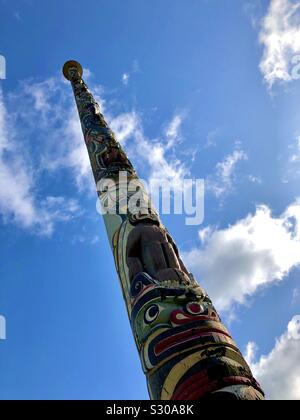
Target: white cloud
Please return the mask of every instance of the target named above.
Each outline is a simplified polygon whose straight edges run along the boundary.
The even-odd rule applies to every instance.
[[[18,111],[24,120],[32,122],[34,131],[40,130],[40,136],[44,146],[41,151],[42,157],[42,168],[54,172],[64,168],[70,170],[77,185],[81,191],[85,190],[94,191],[95,188],[89,161],[72,92],[69,85],[61,79],[51,78],[42,82],[27,82],[22,84],[22,90],[13,96],[14,104],[18,106]],[[159,179],[171,181],[176,185],[181,184],[181,179],[189,172],[184,164],[172,155],[175,139],[179,139],[182,116],[176,115],[168,125],[164,133],[165,140],[148,139],[144,134],[140,117],[135,111],[115,115],[111,109],[104,109],[103,90],[101,86],[93,85],[91,89],[105,115],[107,121],[115,133],[117,139],[124,145],[125,143],[129,155],[137,166],[150,181]],[[19,106],[21,96],[23,107]]]
[[[226,183],[230,182],[234,172],[236,164],[240,161],[242,160],[246,160],[247,158],[246,154],[243,151],[237,150],[232,154],[227,156],[223,162],[218,163],[217,167],[217,171],[220,177],[224,183]]]
[[[185,253],[184,258],[189,268],[203,283],[212,297],[217,309],[225,311],[232,307],[234,303],[243,304],[247,303],[249,297],[263,287],[282,281],[289,272],[300,264],[300,199],[287,208],[285,212],[279,217],[274,217],[267,206],[261,206],[257,207],[255,214],[251,214],[225,229],[218,230],[213,228],[199,233],[200,238],[204,241],[201,248],[195,248]]]
[[[110,121],[110,126],[114,132],[119,142],[120,142],[123,146],[128,139],[133,137],[134,133],[138,128],[139,122],[138,116],[134,111],[129,113],[124,113],[112,118]]]
[[[8,136],[12,135],[12,131],[9,132],[7,125],[8,116],[4,105],[2,92],[0,90],[0,212],[6,219],[12,216],[18,222],[26,227],[31,226],[36,215],[32,194],[32,170],[27,164],[23,162],[19,154],[14,153],[13,139]]]
[[[165,131],[165,133],[167,140],[166,148],[168,149],[174,146],[180,139],[180,130],[183,120],[182,115],[178,114],[179,115],[175,115],[168,125]]]
[[[257,184],[262,184],[262,179],[259,177],[255,176],[251,174],[248,177],[249,182]]]
[[[290,322],[285,333],[277,340],[275,345],[271,352],[267,355],[261,356],[257,362],[254,362],[254,356],[252,352],[250,359],[250,364],[254,375],[261,384],[266,394],[267,399],[276,400],[300,400],[300,366],[299,362],[300,358],[300,316],[295,316]],[[249,349],[257,348],[254,343],[249,343],[247,347],[249,353]]]
[[[14,153],[7,166],[2,165],[2,177],[0,182],[4,183],[5,179],[12,178],[11,174],[20,174],[20,180],[14,189],[10,189],[11,199],[7,200],[8,190],[2,201],[3,206],[14,200],[22,200],[22,206],[15,204],[14,209],[23,215],[15,213],[14,220],[22,219],[22,224],[30,227],[39,225],[39,212],[43,212],[49,226],[44,228],[45,233],[52,231],[55,222],[65,219],[65,209],[61,215],[52,208],[47,207],[50,201],[36,204],[38,182],[37,171],[45,174],[62,175],[59,171],[64,170],[68,171],[80,191],[95,192],[95,187],[89,160],[72,91],[69,85],[61,78],[54,77],[41,82],[30,80],[21,83],[20,88],[9,95],[10,109],[15,110],[11,116],[14,121],[14,128],[18,135],[22,135],[22,142],[28,136],[31,143],[24,149],[28,150],[34,146],[34,154],[28,153],[28,158],[25,165],[25,155],[18,164],[18,171],[13,167],[18,158]],[[175,186],[182,186],[182,179],[189,171],[180,160],[174,157],[173,141],[180,138],[181,116],[176,115],[167,126],[162,140],[153,139],[149,140],[144,134],[139,115],[134,111],[116,115],[112,113],[110,109],[105,109],[105,115],[117,138],[127,149],[137,167],[150,182],[163,181],[167,180]],[[104,104],[102,87],[97,85],[90,87],[103,112]],[[7,140],[6,136],[0,135],[0,144],[12,143],[12,139]],[[55,215],[55,220],[50,221],[50,212]],[[2,214],[10,213],[3,208]],[[31,165],[36,169],[31,172]],[[4,130],[3,123],[0,129]],[[18,187],[19,193],[15,194]]]
[[[139,63],[137,59],[134,59],[132,63],[130,71],[124,72],[121,79],[124,86],[126,86],[128,85],[131,78],[133,74],[141,72]]]
[[[167,182],[175,188],[182,188],[182,181],[189,172],[188,169],[182,161],[172,156],[172,154],[168,155],[168,150],[165,146],[165,142],[151,139],[151,141],[145,137],[141,127],[135,133],[135,140],[133,145],[135,153],[131,155],[135,157],[138,167],[147,165],[148,181],[155,190],[155,185],[160,185],[164,182]]]
[[[126,86],[128,85],[130,77],[129,73],[124,73],[122,76],[122,83]]]
[[[50,171],[54,172],[64,168],[70,170],[78,188],[81,191],[85,190],[91,192],[95,192],[95,186],[90,163],[84,140],[77,110],[74,101],[72,90],[70,86],[60,79],[56,78],[51,78],[39,83],[31,82],[23,83],[22,90],[14,99],[16,103],[21,95],[23,98],[23,102],[27,102],[26,109],[19,110],[28,121],[32,121],[35,125],[34,130],[41,129],[40,135],[44,142],[44,147],[42,151],[42,167]],[[138,124],[138,118],[135,112],[124,113],[116,116],[112,115],[109,110],[105,111],[107,120],[120,142],[125,144],[128,139],[133,136],[135,130]],[[93,93],[103,112],[105,103],[103,96],[103,90],[101,86],[92,86]]]
[[[61,95],[61,90],[59,82],[58,84],[56,78],[52,77],[42,82],[34,82],[30,80],[21,83],[20,90],[15,92],[10,95],[16,106],[16,112],[22,117],[27,119],[27,124],[35,124],[42,127],[46,130],[51,122],[57,121],[62,118],[61,111],[61,107],[64,99]],[[57,98],[57,107],[53,105],[52,98]]]
[[[243,150],[234,150],[233,153],[225,157],[223,161],[219,162],[216,167],[216,172],[214,176],[207,177],[206,186],[206,190],[211,192],[218,198],[225,196],[232,192],[234,184],[236,177],[236,169],[239,162],[247,160],[248,158],[246,154]]]
[[[77,200],[73,199],[68,199],[64,197],[57,197],[47,196],[45,199],[41,200],[40,206],[37,210],[37,219],[33,221],[38,227],[38,233],[46,236],[50,236],[53,234],[56,223],[67,222],[81,215],[82,211],[79,204]]]
[[[24,145],[18,142],[20,133],[17,130],[10,122],[11,115],[7,112],[4,104],[2,92],[0,90],[0,213],[5,223],[12,222],[43,235],[51,235],[53,231],[55,223],[65,221],[77,215],[80,210],[76,201],[60,197],[47,197],[41,200],[38,198],[36,181],[37,177],[32,164],[25,153],[17,153]]]
[[[42,169],[52,172],[65,168],[70,170],[79,189],[88,189],[89,191],[95,188],[90,164],[83,137],[80,123],[72,92],[70,85],[61,78],[54,77],[41,82],[29,81],[22,82],[20,90],[10,95],[13,107],[18,116],[35,137],[39,139],[39,144],[40,160],[39,164]],[[101,93],[101,87],[97,87],[96,92],[97,98],[102,105],[103,102],[99,96]]]
[[[212,226],[208,226],[205,228],[200,230],[198,234],[199,234],[199,237],[202,243],[205,243],[210,237],[214,231],[214,228]]]
[[[260,64],[260,68],[265,80],[270,88],[275,82],[282,81],[287,82],[293,80],[292,73],[293,59],[300,51],[300,2],[289,0],[271,0],[267,14],[263,19],[261,31],[259,37],[260,41],[264,48],[263,56]]]
[[[116,135],[116,137],[122,144],[126,143],[126,152],[142,177],[150,184],[155,185],[162,182],[167,181],[174,187],[178,187],[182,186],[182,179],[190,172],[185,164],[179,159],[174,157],[173,153],[175,144],[170,143],[172,137],[172,141],[178,136],[181,122],[176,116],[168,125],[164,133],[166,139],[149,139],[144,133],[141,120],[138,114],[134,111],[123,114],[113,117],[108,110],[106,114],[109,123]]]
[[[245,356],[244,354],[245,359],[249,365],[252,365],[253,361],[254,362],[258,348],[255,342],[249,342],[246,347]]]
[[[47,142],[47,149],[43,158],[43,167],[51,171],[56,171],[63,168],[71,170],[76,184],[80,190],[86,189],[90,191],[95,188],[89,159],[82,133],[80,122],[75,107],[71,110],[65,109],[65,121],[62,121],[60,126],[55,129],[50,126],[48,130],[52,130],[53,134],[48,137]]]

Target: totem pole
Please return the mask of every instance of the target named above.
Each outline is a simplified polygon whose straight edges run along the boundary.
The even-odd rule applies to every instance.
[[[83,70],[79,62],[69,61],[63,67],[64,75],[72,84],[84,136],[97,186],[99,199],[103,208],[103,215],[131,325],[144,372],[146,376],[150,397],[154,400],[195,400],[204,399],[259,400],[264,399],[264,394],[238,348],[220,319],[208,296],[182,262],[177,247],[152,206],[145,190],[128,158],[105,121],[98,105],[82,79]],[[135,206],[128,205],[130,199],[138,189],[140,198]],[[99,188],[99,184],[104,182],[105,188]]]

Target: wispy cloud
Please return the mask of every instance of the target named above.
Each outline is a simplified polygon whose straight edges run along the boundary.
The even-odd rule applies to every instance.
[[[273,217],[270,209],[266,206],[259,206],[256,210],[255,214],[251,214],[227,228],[219,230],[212,227],[204,231],[200,231],[199,235],[203,242],[201,247],[193,249],[185,254],[185,259],[189,267],[204,283],[219,310],[228,310],[234,303],[245,304],[250,296],[257,292],[261,288],[281,281],[288,275],[291,270],[300,265],[300,199],[287,208],[285,212],[279,217]]]
[[[252,365],[254,363],[256,356],[256,354],[258,350],[258,348],[255,342],[249,342],[246,347],[246,350],[244,355],[245,359],[249,365]]]
[[[95,188],[90,163],[82,134],[80,123],[76,114],[76,110],[74,107],[73,112],[66,113],[66,119],[61,126],[57,128],[54,135],[48,137],[47,147],[42,157],[43,167],[50,171],[55,172],[63,168],[70,170],[80,191],[84,189],[90,191]]]
[[[287,82],[293,80],[292,74],[293,58],[295,55],[300,53],[300,4],[299,0],[295,1],[289,0],[271,0],[268,11],[262,22],[262,26],[259,37],[260,41],[264,48],[263,56],[260,64],[260,68],[266,82],[270,88],[277,82],[282,81]]]
[[[130,78],[130,77],[129,73],[124,73],[122,76],[122,83],[126,86],[128,85]]]
[[[80,205],[76,199],[69,199],[65,197],[57,196],[53,197],[48,195],[45,199],[42,199],[37,210],[37,218],[34,222],[34,224],[38,224],[38,233],[47,236],[51,236],[54,231],[56,223],[68,222],[73,219],[79,217],[83,212]]]
[[[23,117],[34,122],[36,131],[37,125],[42,131],[42,136],[45,142],[45,146],[42,152],[43,157],[42,166],[51,171],[57,171],[64,168],[71,170],[77,185],[81,190],[89,186],[94,190],[94,185],[87,152],[83,139],[79,120],[70,88],[58,79],[52,78],[40,83],[23,83],[22,90],[15,99],[16,103],[21,94],[26,105],[22,107]],[[109,124],[115,133],[117,138],[128,150],[128,154],[133,157],[138,168],[142,168],[144,176],[147,174],[148,179],[169,179],[178,180],[186,174],[187,170],[182,162],[172,156],[172,150],[180,136],[180,128],[182,121],[182,115],[176,115],[167,125],[161,140],[155,139],[148,139],[144,132],[140,115],[135,111],[128,112],[115,115],[112,108],[106,107],[103,97],[103,90],[101,86],[92,85],[91,89],[95,95]],[[27,115],[28,111],[32,114]]]
[[[138,130],[139,124],[139,119],[138,115],[135,111],[131,111],[133,112],[123,113],[118,115],[114,117],[110,117],[110,125],[116,136],[119,142],[123,145],[125,145],[126,141],[134,136],[135,130]]]
[[[28,80],[21,83],[19,88],[9,94],[10,118],[13,122],[12,129],[7,137],[5,107],[1,98],[0,141],[1,152],[0,158],[5,155],[1,161],[1,183],[3,183],[1,205],[1,215],[14,215],[9,220],[13,220],[23,226],[34,229],[38,227],[39,231],[49,235],[53,232],[56,222],[68,221],[68,213],[72,218],[78,210],[71,199],[59,197],[42,197],[39,191],[39,175],[62,177],[64,172],[73,180],[80,193],[96,191],[89,161],[72,92],[69,85],[61,77],[53,77],[43,81]],[[177,115],[166,125],[160,139],[150,139],[145,135],[139,114],[135,110],[115,115],[113,108],[105,105],[102,87],[91,83],[91,88],[117,138],[126,147],[136,166],[144,178],[153,184],[166,180],[175,186],[182,186],[182,178],[188,173],[188,169],[183,162],[174,156],[174,147],[181,138],[180,131],[183,116]],[[14,133],[21,138],[24,150],[28,150],[28,153],[20,155],[13,152]],[[4,188],[8,183],[10,179],[10,188]],[[10,158],[6,158],[11,149]],[[34,153],[29,152],[34,149]]]
[[[39,130],[44,143],[41,153],[41,167],[53,173],[64,169],[70,171],[80,191],[90,191],[94,192],[95,188],[90,162],[83,138],[80,122],[70,86],[59,78],[51,78],[42,82],[27,81],[23,83],[21,91],[12,98],[16,104],[21,96],[24,105],[20,111],[23,119],[33,122],[35,131]],[[105,113],[107,120],[120,142],[124,145],[128,139],[135,139],[134,133],[139,124],[138,116],[134,111],[115,115],[111,109],[106,109],[102,86],[92,84],[92,90],[96,99]]]
[[[208,133],[207,137],[207,141],[204,148],[215,147],[217,143],[216,143],[218,135],[220,130],[217,128]]]
[[[206,190],[211,192],[219,199],[224,197],[232,192],[236,178],[236,171],[238,163],[239,163],[248,159],[246,154],[243,150],[237,149],[230,154],[225,157],[223,161],[219,162],[216,166],[216,170],[215,174],[208,177],[206,183]]]
[[[110,109],[106,109],[106,117],[117,138],[123,145],[126,143],[126,150],[135,167],[136,167],[146,181],[153,186],[157,183],[166,181],[175,187],[179,187],[182,183],[183,178],[189,174],[188,166],[181,160],[173,155],[177,145],[177,141],[181,141],[182,138],[180,132],[182,121],[182,117],[178,114],[167,124],[165,129],[159,138],[148,138],[145,133],[140,115],[135,111],[124,113],[114,117]]]
[[[19,11],[15,11],[13,17],[14,15],[15,20],[19,22],[21,22],[22,19]]]
[[[250,174],[248,177],[249,182],[256,184],[262,184],[262,179],[260,177]]]
[[[94,185],[90,164],[83,139],[80,123],[70,87],[61,78],[53,77],[41,82],[29,80],[22,82],[21,86],[19,90],[10,95],[12,104],[16,111],[18,117],[31,132],[31,136],[34,134],[36,138],[40,139],[39,148],[39,166],[44,171],[54,172],[64,168],[70,170],[79,189],[87,188],[91,190]]]
[[[95,235],[91,236],[85,232],[83,233],[74,235],[72,239],[71,240],[72,245],[82,244],[95,245],[99,243],[100,241],[100,237],[97,235]]]
[[[267,399],[276,400],[300,400],[300,366],[299,362],[300,358],[300,319],[298,315],[289,322],[287,329],[281,337],[277,339],[274,347],[269,354],[262,356],[255,363],[255,355],[257,348],[256,343],[249,343],[247,347],[247,354],[253,373],[262,386],[266,393]]]
[[[160,139],[148,139],[144,133],[141,123],[134,134],[134,141],[129,145],[129,154],[132,155],[137,167],[139,168],[143,167],[143,174],[147,176],[147,180],[154,188],[157,183],[160,184],[166,181],[172,186],[180,188],[183,179],[189,172],[188,167],[179,159],[173,156],[172,151],[172,146],[167,147],[169,140],[164,141]]]
[[[295,136],[293,140],[283,152],[280,158],[282,165],[282,177],[281,181],[286,184],[292,181],[299,179],[300,171],[300,135]]]
[[[260,19],[259,20],[259,16],[261,12],[261,6],[260,2],[249,2],[251,1],[244,3],[243,8],[243,10],[245,14],[248,18],[249,19],[252,26],[255,30],[258,27]]]
[[[141,72],[139,62],[137,59],[134,59],[131,65],[131,66],[130,70],[123,73],[121,79],[124,86],[126,86],[129,84],[130,80],[134,74]]]
[[[41,199],[38,192],[36,169],[26,153],[18,153],[24,146],[20,137],[24,134],[12,123],[16,115],[8,113],[4,104],[3,95],[0,90],[0,212],[5,223],[12,222],[39,234],[46,235],[52,235],[56,223],[69,220],[79,214],[79,204],[73,199],[58,197],[47,196]]]
[[[183,117],[180,113],[174,116],[174,117],[167,126],[165,132],[165,133],[167,140],[166,148],[172,148],[175,144],[179,142],[181,138],[181,126],[183,121]]]

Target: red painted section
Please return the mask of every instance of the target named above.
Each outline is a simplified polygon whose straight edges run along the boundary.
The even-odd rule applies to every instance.
[[[221,384],[218,380],[211,381],[208,375],[207,370],[194,375],[183,383],[176,389],[174,394],[170,400],[197,400],[208,394],[219,390],[223,387],[234,385],[248,385],[248,386],[252,384],[250,379],[243,377],[235,376],[237,377],[230,377],[222,378]]]
[[[228,334],[224,333],[222,330],[214,329],[206,330],[193,328],[193,329],[188,330],[172,336],[162,340],[155,346],[154,351],[157,356],[176,345],[180,344],[199,338],[199,337],[210,336],[214,333],[231,338]]]

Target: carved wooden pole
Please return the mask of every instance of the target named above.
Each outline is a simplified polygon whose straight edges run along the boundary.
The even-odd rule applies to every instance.
[[[82,79],[82,67],[78,62],[70,61],[64,65],[63,73],[72,85],[93,172],[98,189],[98,194],[104,210],[104,219],[132,328],[144,372],[146,376],[151,400],[189,400],[208,399],[259,400],[264,398],[264,394],[226,328],[222,323],[208,296],[187,270],[180,258],[177,247],[150,203],[147,194],[139,180],[133,167],[105,121],[98,105]],[[140,199],[131,206],[129,202],[138,190]]]

